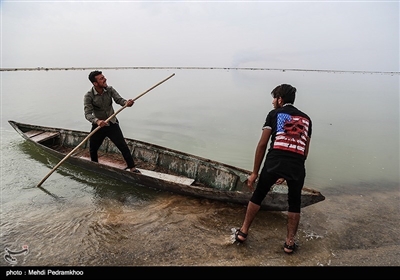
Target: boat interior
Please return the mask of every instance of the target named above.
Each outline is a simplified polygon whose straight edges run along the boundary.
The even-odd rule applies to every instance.
[[[184,185],[191,185],[214,188],[224,190],[244,190],[244,182],[247,178],[248,172],[244,171],[210,160],[151,144],[135,140],[127,139],[126,140],[134,158],[136,167],[140,170],[142,174],[148,176]],[[84,141],[89,133],[66,130],[50,129],[45,129],[19,126],[19,128],[24,134],[28,138],[33,141],[65,155],[74,152],[69,156],[78,157],[85,160],[90,160],[89,149],[88,151],[89,141]],[[107,137],[98,151],[99,159],[99,163],[120,169],[124,169],[126,165],[119,151]]]

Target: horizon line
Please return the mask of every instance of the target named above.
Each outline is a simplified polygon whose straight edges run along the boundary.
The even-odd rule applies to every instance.
[[[141,66],[116,66],[114,67],[19,67],[21,68],[16,67],[0,68],[0,71],[43,71],[58,70],[56,71],[65,70],[80,70],[113,69],[117,70],[121,69],[142,70],[180,70],[178,69],[187,70],[234,70],[267,71],[279,71],[286,72],[284,71],[301,72],[316,72],[339,73],[350,73],[373,74],[380,74],[399,75],[400,72],[392,71],[375,71],[353,70],[344,70],[322,69],[312,69],[290,68],[275,68],[253,67],[178,67],[180,66],[172,67],[163,67]]]

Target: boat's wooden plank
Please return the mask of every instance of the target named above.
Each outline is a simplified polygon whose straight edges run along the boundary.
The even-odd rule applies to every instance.
[[[194,179],[189,178],[185,177],[172,175],[159,172],[142,169],[138,168],[138,169],[143,175],[159,179],[172,182],[179,184],[190,185],[194,182]]]
[[[27,137],[31,138],[44,132],[45,131],[35,130],[32,130],[28,131],[24,133]]]
[[[175,183],[179,184],[190,185],[196,180],[190,178],[163,173],[140,168],[138,168],[138,169],[143,175]],[[117,168],[122,169],[126,167],[125,163],[120,162],[106,161],[99,156],[99,163],[100,163]],[[91,160],[89,159],[91,158],[86,155],[82,155],[78,157],[87,160]]]
[[[32,137],[30,137],[32,140],[38,143],[42,142],[49,139],[56,137],[59,135],[59,132],[43,132],[43,133],[36,135]]]

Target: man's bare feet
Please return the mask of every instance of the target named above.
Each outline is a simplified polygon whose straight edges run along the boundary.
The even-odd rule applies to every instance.
[[[276,184],[281,184],[286,180],[283,178],[279,178],[276,182]]]
[[[124,169],[127,171],[129,171],[135,173],[141,174],[141,173],[136,167],[130,168],[128,167]]]
[[[135,168],[131,168],[130,171],[131,172],[141,174],[141,173],[138,169],[134,167]]]

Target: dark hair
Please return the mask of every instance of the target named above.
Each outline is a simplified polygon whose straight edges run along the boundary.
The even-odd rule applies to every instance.
[[[288,84],[282,84],[278,86],[273,90],[272,90],[271,94],[274,98],[278,98],[281,97],[284,103],[284,104],[289,103],[294,103],[296,95],[296,88]]]
[[[101,72],[103,71],[94,70],[96,71],[92,71],[89,75],[88,77],[89,79],[92,83],[96,82],[96,78],[95,77],[103,73]]]

